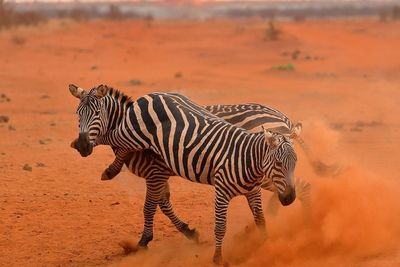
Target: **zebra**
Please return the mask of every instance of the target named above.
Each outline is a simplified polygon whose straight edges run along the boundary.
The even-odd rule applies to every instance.
[[[79,121],[80,133],[76,146],[83,157],[92,153],[94,143],[110,145],[117,148],[115,161],[103,173],[103,179],[114,177],[121,169],[125,159],[130,151],[149,149],[161,156],[167,166],[176,174],[194,182],[209,184],[215,186],[215,248],[213,261],[218,264],[222,264],[222,240],[225,234],[227,209],[231,199],[238,195],[245,195],[254,217],[256,225],[265,233],[265,221],[261,204],[261,186],[265,176],[272,179],[282,205],[290,205],[296,197],[293,175],[297,159],[291,137],[265,130],[260,133],[249,133],[208,112],[182,95],[169,93],[155,93],[142,96],[134,102],[127,96],[115,89],[101,85],[87,92],[75,86],[70,86],[70,93],[81,100],[77,110]],[[157,190],[163,190],[166,180],[156,180],[152,186]],[[157,202],[149,202],[146,195],[145,209],[151,208],[153,216]],[[302,128],[296,128],[298,135]]]
[[[282,133],[291,134],[297,141],[300,137],[293,134],[295,126],[288,117],[278,110],[258,104],[252,103],[248,104],[218,105],[204,106],[204,108],[213,114],[224,119],[229,122],[250,132],[257,132],[262,131],[261,126],[272,131],[278,131]],[[149,150],[131,151],[126,157],[124,161],[125,165],[133,174],[146,179],[147,183],[159,180],[159,176],[166,177],[160,180],[168,180],[170,176],[175,175],[167,166],[160,156]],[[170,198],[169,184],[166,182],[163,189],[157,192],[156,196],[153,194],[147,197],[151,199],[159,199],[158,205],[163,213],[168,217],[175,227],[189,239],[198,240],[199,233],[194,229],[190,229],[188,224],[180,219],[173,210]],[[147,248],[147,244],[153,239],[153,219],[150,210],[147,206],[144,210],[145,226],[139,243],[141,248]],[[308,202],[308,195],[311,185],[303,181],[296,181],[298,196],[305,206]],[[261,188],[275,193],[269,204],[273,209],[277,202],[276,190],[270,179],[264,179]],[[71,144],[72,148],[77,149],[76,144],[77,138]],[[113,148],[114,152],[116,153],[117,148]],[[157,175],[153,172],[157,169]]]

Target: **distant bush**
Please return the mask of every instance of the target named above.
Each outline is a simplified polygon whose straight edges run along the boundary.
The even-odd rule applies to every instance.
[[[124,18],[124,16],[120,9],[120,7],[114,4],[110,4],[109,7],[109,9],[108,18],[114,20],[120,20]]]
[[[388,20],[389,14],[387,11],[381,11],[379,14],[379,20],[382,22],[386,22]]]
[[[16,25],[31,26],[36,26],[42,23],[43,23],[47,22],[47,18],[41,14],[31,11],[27,11],[29,12],[15,13],[14,16],[14,22]]]
[[[0,0],[0,30],[4,28],[9,28],[13,26],[17,26],[21,25],[26,26],[36,26],[41,23],[43,23],[47,21],[46,17],[39,13],[31,11],[25,12],[16,12],[10,4],[5,4],[4,0]]]
[[[266,40],[270,40],[275,41],[273,40],[278,40],[280,35],[282,34],[281,30],[280,30],[276,28],[273,20],[270,20],[268,24],[268,27],[265,32],[265,38]]]
[[[16,35],[14,35],[11,40],[12,40],[13,43],[17,45],[24,45],[26,43],[26,39],[24,37]]]
[[[12,8],[12,7],[5,3],[4,4],[4,0],[0,0],[0,30],[3,28],[7,28],[11,26],[12,24],[12,19],[14,12]]]
[[[137,79],[132,79],[128,81],[128,84],[132,86],[138,86],[143,85],[143,82],[141,80]]]
[[[306,20],[306,15],[304,14],[297,14],[293,16],[292,19],[293,21],[298,22],[302,22]]]
[[[154,19],[154,16],[151,14],[147,14],[144,18],[145,23],[147,27],[151,27],[153,23]]]
[[[395,6],[392,8],[391,15],[392,19],[395,20],[399,20],[400,18],[400,6]]]
[[[379,14],[379,19],[381,22],[385,22],[391,20],[400,20],[400,6],[394,6],[390,9],[388,9],[382,10]]]
[[[273,65],[272,70],[285,71],[294,71],[295,69],[294,65],[289,63],[289,64],[280,65],[274,66]]]
[[[67,16],[71,18],[73,20],[79,22],[81,22],[89,20],[90,15],[89,12],[83,9],[77,8],[75,8],[71,10]]]

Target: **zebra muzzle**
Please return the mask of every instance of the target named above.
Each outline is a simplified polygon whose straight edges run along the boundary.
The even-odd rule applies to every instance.
[[[79,137],[75,144],[75,147],[79,152],[82,157],[86,157],[90,155],[91,154],[93,150],[93,146],[90,141],[89,138],[89,134],[87,133],[81,133],[80,132]]]
[[[287,206],[291,204],[296,198],[296,194],[295,190],[292,186],[288,186],[285,191],[285,192],[278,194],[279,199],[281,203],[283,206]]]

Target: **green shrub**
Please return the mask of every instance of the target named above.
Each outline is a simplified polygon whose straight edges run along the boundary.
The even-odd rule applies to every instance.
[[[284,71],[293,71],[295,70],[295,66],[293,64],[289,63],[287,64],[281,65],[277,65],[272,67],[273,70]]]

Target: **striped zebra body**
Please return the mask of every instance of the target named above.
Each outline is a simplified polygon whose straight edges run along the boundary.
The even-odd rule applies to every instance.
[[[225,105],[205,106],[204,108],[213,114],[224,119],[229,122],[236,125],[240,124],[240,126],[248,131],[262,131],[261,125],[266,129],[286,128],[286,132],[290,132],[293,125],[289,119],[285,115],[278,111],[258,104],[243,104],[239,105]],[[160,156],[150,150],[144,150],[142,151],[131,151],[125,158],[125,164],[130,171],[136,175],[144,178],[149,181],[148,187],[156,188],[161,181],[168,180],[171,175],[176,175],[168,167]],[[161,199],[159,206],[162,212],[168,217],[178,230],[185,234],[190,239],[196,239],[198,235],[196,231],[188,228],[188,224],[181,220],[174,212],[169,197],[170,195],[168,182],[165,182],[163,190],[146,190],[157,193],[148,198],[157,199]],[[141,240],[150,240],[153,235],[153,219],[150,208],[144,209],[146,225],[143,232]],[[264,179],[262,185],[262,189],[274,192],[276,191],[275,187],[271,179]],[[277,196],[271,200],[273,205]],[[246,116],[252,118],[247,120]],[[143,241],[140,243],[147,243]]]
[[[242,128],[250,132],[261,132],[263,131],[262,127],[271,131],[283,134],[291,134],[294,125],[286,115],[275,109],[258,104],[251,104],[220,105],[206,106],[204,108],[211,113],[238,127]]]
[[[160,93],[147,95],[139,99],[133,104],[128,103],[125,107],[126,116],[115,129],[97,127],[95,134],[90,133],[90,128],[86,133],[86,143],[95,136],[96,143],[110,145],[116,149],[116,160],[111,166],[117,165],[123,167],[121,163],[141,162],[137,157],[135,161],[129,160],[129,151],[136,150],[150,149],[161,157],[167,168],[162,168],[151,173],[152,179],[146,178],[147,188],[151,187],[153,191],[146,195],[145,214],[149,210],[148,214],[153,217],[157,204],[169,202],[168,196],[154,197],[162,195],[166,188],[168,176],[174,173],[195,182],[214,185],[216,192],[216,226],[215,230],[216,240],[216,250],[214,256],[214,261],[220,264],[222,239],[225,233],[227,208],[231,198],[238,195],[245,195],[252,210],[256,223],[261,229],[265,228],[264,217],[262,213],[260,188],[265,176],[271,178],[280,195],[282,204],[290,204],[295,197],[292,179],[296,158],[290,138],[283,135],[266,132],[251,134],[240,128],[233,126],[182,96],[177,94],[170,94]],[[102,93],[97,87],[84,97],[88,98],[99,93],[112,97],[114,91]],[[145,166],[142,163],[128,166],[133,169],[141,176],[150,176],[137,168]],[[143,241],[143,235],[139,245],[146,245],[152,237],[147,237]],[[182,232],[189,231],[187,224],[182,223]],[[95,105],[89,108],[95,113],[99,107]],[[98,112],[104,114],[104,105]],[[165,214],[169,208],[164,209],[160,206]],[[147,159],[154,160],[151,154]],[[105,97],[105,103],[109,97]]]

